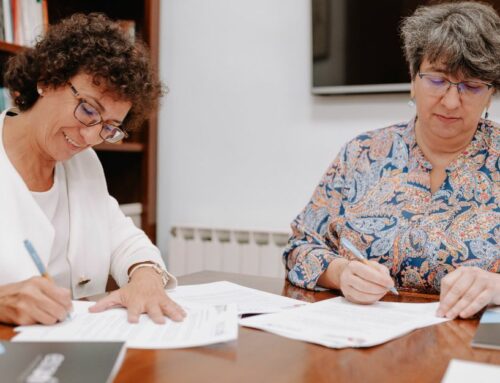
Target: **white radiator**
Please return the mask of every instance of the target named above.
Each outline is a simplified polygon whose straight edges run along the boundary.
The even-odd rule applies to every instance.
[[[282,259],[283,250],[288,240],[289,233],[285,232],[260,231],[205,228],[181,226],[174,226],[171,231],[167,260],[167,267],[174,275],[179,276],[205,270],[211,270],[272,277],[282,277],[286,274]]]

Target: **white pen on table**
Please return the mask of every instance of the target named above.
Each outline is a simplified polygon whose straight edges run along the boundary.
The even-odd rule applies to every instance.
[[[340,241],[342,245],[348,249],[357,259],[367,265],[370,265],[369,262],[361,252],[353,245],[351,241],[344,237],[342,237]],[[387,287],[388,290],[395,295],[399,295],[398,291],[393,287]]]

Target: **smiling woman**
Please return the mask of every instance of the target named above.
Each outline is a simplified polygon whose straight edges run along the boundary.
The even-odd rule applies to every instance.
[[[126,135],[122,127],[123,123],[132,105],[131,101],[119,99],[106,89],[104,84],[95,85],[90,75],[83,73],[79,73],[74,76],[64,86],[50,87],[38,84],[37,89],[40,98],[27,110],[23,112],[18,118],[6,120],[6,126],[10,125],[37,126],[33,133],[36,139],[34,143],[47,155],[46,161],[50,162],[67,160],[77,153],[104,141],[115,143]],[[12,140],[18,144],[24,140],[32,138],[20,126],[13,129],[8,139]],[[45,191],[47,186],[43,178],[35,177],[30,177],[28,182],[42,181],[40,187],[33,183],[31,190],[36,191]],[[46,117],[42,120],[38,120],[38,125],[31,123],[27,123],[26,118],[42,114]],[[46,179],[50,187],[50,173]],[[51,167],[47,165],[47,172]]]
[[[317,187],[310,202],[292,224],[293,233],[284,254],[290,282],[312,290],[318,286],[341,289],[348,300],[364,304],[376,302],[392,287],[441,294],[438,315],[469,317],[490,303],[500,304],[500,254],[499,245],[500,221],[499,126],[488,118],[488,111],[493,95],[500,87],[500,18],[491,6],[474,2],[454,2],[419,8],[402,23],[401,34],[412,80],[411,95],[416,107],[416,116],[409,121],[363,134],[346,144]],[[346,237],[371,261],[367,264],[351,261],[353,255],[341,244]]]
[[[139,229],[121,212],[115,199],[109,195],[102,167],[92,147],[104,141],[115,143],[125,136],[127,131],[139,125],[154,108],[161,93],[161,85],[155,77],[144,46],[138,42],[133,43],[117,24],[101,14],[77,14],[51,27],[33,48],[28,48],[8,61],[4,82],[10,90],[17,108],[0,114],[0,298],[0,322],[23,324],[39,323],[50,324],[65,318],[71,309],[71,300],[105,292],[109,272],[121,287],[96,304],[91,310],[100,311],[119,305],[127,307],[130,321],[136,322],[141,313],[148,313],[155,322],[164,323],[166,314],[175,320],[183,319],[184,311],[165,294],[165,287],[177,284],[175,278],[166,271],[159,251]],[[28,239],[38,251],[41,262],[51,275],[50,279],[42,278],[23,245]]]

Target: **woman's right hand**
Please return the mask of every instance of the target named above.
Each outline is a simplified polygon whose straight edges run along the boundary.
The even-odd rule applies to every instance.
[[[388,292],[389,288],[394,286],[394,282],[390,276],[388,268],[374,261],[368,261],[368,264],[357,261],[350,261],[345,264],[344,268],[341,272],[339,280],[340,289],[346,299],[352,302],[360,304],[371,304],[379,300]]]
[[[34,277],[20,282],[3,285],[0,286],[0,322],[19,325],[29,325],[39,323],[48,325],[65,320],[72,307],[70,290],[59,287],[53,282],[43,277]]]

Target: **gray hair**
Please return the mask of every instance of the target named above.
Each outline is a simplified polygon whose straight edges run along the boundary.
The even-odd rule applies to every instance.
[[[401,24],[401,33],[406,59],[409,65],[412,78],[416,76],[423,60],[427,59],[432,63],[441,62],[446,65],[448,74],[461,74],[468,77],[478,78],[493,83],[496,89],[500,89],[500,18],[492,6],[484,3],[463,1],[418,7],[412,16],[405,18]]]

